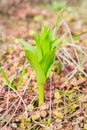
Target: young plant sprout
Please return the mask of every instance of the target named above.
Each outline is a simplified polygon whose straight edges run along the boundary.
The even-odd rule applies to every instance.
[[[29,44],[25,41],[21,39],[18,39],[18,41],[24,45],[25,49],[25,54],[29,62],[34,69],[36,73],[36,77],[38,86],[38,93],[39,105],[44,102],[44,86],[46,82],[46,80],[49,76],[49,75],[51,72],[54,62],[55,58],[55,54],[57,46],[58,44],[60,47],[60,43],[61,43],[63,39],[57,38],[56,35],[57,28],[55,27],[54,29],[50,28],[45,27],[47,26],[42,26],[42,31],[40,35],[37,31],[34,37],[36,45],[36,47],[34,47],[30,44]]]

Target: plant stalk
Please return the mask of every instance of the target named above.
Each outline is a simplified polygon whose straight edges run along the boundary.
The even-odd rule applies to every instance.
[[[43,103],[44,103],[44,92],[45,94],[44,89],[44,84],[40,84],[42,85],[38,85],[39,94],[38,92],[39,96],[38,94],[39,100],[39,105]]]

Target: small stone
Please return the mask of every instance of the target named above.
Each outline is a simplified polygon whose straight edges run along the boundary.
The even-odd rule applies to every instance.
[[[31,116],[32,120],[34,121],[39,119],[40,117],[40,112],[39,111],[35,111]]]
[[[41,117],[46,117],[47,113],[46,111],[42,110],[40,113]]]
[[[11,124],[12,128],[17,128],[17,127],[16,123],[13,123]]]
[[[57,89],[54,93],[54,97],[59,100],[61,97],[61,96],[58,90]]]
[[[59,80],[59,75],[55,72],[53,76],[53,81],[55,81],[55,82]]]
[[[27,111],[32,111],[34,108],[35,107],[31,104],[30,103],[27,107]]]
[[[40,110],[44,110],[48,109],[48,105],[44,103],[40,104],[39,108]]]
[[[77,80],[74,76],[70,81],[70,85],[77,85]]]
[[[54,121],[57,123],[61,123],[62,121],[62,120],[58,118]]]
[[[62,124],[59,124],[58,127],[58,129],[61,129],[62,128]]]
[[[77,81],[77,85],[79,85],[85,82],[86,80],[86,78],[81,78]]]
[[[54,110],[53,113],[55,117],[56,115],[56,117],[61,119],[62,117],[63,119],[63,114],[62,113],[57,111],[58,110]]]

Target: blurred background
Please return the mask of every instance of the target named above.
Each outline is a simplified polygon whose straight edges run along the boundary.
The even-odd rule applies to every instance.
[[[79,33],[87,30],[87,14],[86,16],[87,8],[87,0],[48,0],[8,0],[0,0],[0,41],[1,45],[3,43],[13,42],[11,41],[16,37],[20,37],[28,39],[32,39],[33,34],[35,30],[40,30],[42,24],[51,25],[55,25],[56,23],[56,21],[60,14],[60,12],[63,8],[65,10],[63,14],[62,15],[62,19],[66,20],[71,30],[72,35],[73,34],[77,34]]]

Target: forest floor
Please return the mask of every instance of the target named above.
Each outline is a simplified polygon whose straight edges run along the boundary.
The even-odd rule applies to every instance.
[[[0,11],[0,65],[4,70],[4,71],[9,78],[11,83],[17,88],[17,91],[13,91],[8,84],[5,77],[0,73],[0,130],[87,130],[87,33],[83,33],[87,31],[87,20],[85,4],[81,5],[67,6],[65,2],[59,5],[55,2],[51,4],[29,4],[28,2],[24,2],[17,6],[13,6]],[[47,80],[45,87],[45,103],[38,106],[37,102],[38,98],[38,88],[36,80],[35,73],[32,68],[27,61],[25,55],[23,46],[19,43],[15,42],[17,38],[22,38],[30,43],[34,44],[33,36],[35,31],[41,31],[41,27],[44,23],[47,26],[55,26],[56,22],[62,8],[66,8],[62,15],[62,18],[59,24],[60,24],[58,32],[58,36],[62,36],[66,32],[68,32],[68,37],[70,37],[70,46],[67,46],[64,53],[63,48],[59,51],[57,55],[62,62],[61,72],[60,70],[59,74],[57,68],[58,59],[57,57],[54,65],[54,69],[51,76]],[[79,34],[83,34],[76,38],[74,42],[73,35],[77,36]],[[68,58],[66,54],[67,49],[68,54]],[[68,60],[67,62],[66,57]],[[23,68],[24,65],[24,70]]]

